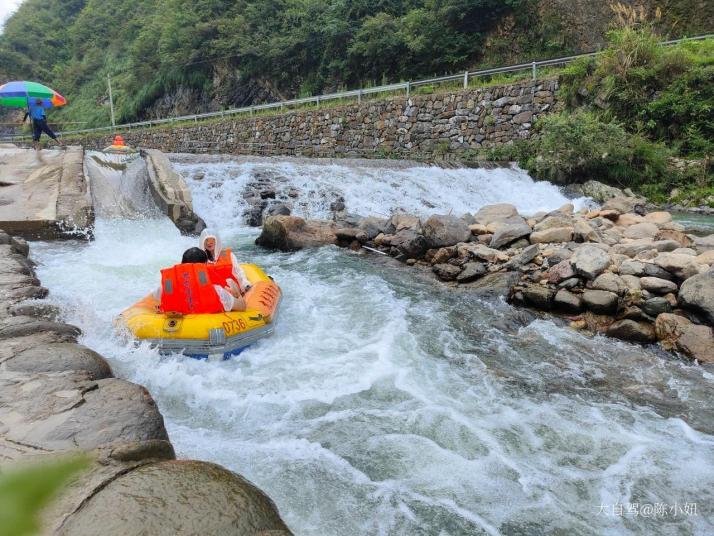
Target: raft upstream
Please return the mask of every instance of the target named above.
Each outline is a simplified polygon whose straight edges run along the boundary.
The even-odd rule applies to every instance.
[[[159,301],[151,293],[121,313],[116,320],[116,324],[127,329],[136,339],[147,341],[162,354],[181,353],[197,359],[226,359],[238,354],[247,347],[261,339],[272,334],[281,296],[281,291],[277,284],[257,266],[253,264],[241,264],[252,288],[244,295],[247,307],[246,311],[235,311],[211,314],[189,314],[185,315],[158,312]]]

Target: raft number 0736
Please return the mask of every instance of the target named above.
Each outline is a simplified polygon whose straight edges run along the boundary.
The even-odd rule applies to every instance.
[[[245,330],[247,326],[246,322],[242,319],[233,319],[231,320],[225,321],[222,323],[224,330],[228,336],[239,332]]]

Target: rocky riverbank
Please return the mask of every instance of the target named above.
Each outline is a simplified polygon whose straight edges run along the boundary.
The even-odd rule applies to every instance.
[[[449,285],[492,295],[502,295],[512,303],[563,316],[573,328],[641,343],[659,343],[666,349],[680,352],[701,362],[714,363],[714,235],[702,237],[686,234],[683,226],[673,221],[670,213],[661,211],[646,213],[643,199],[634,197],[613,197],[599,209],[574,212],[573,205],[568,204],[553,212],[524,217],[510,204],[487,205],[475,213],[462,216],[434,215],[424,220],[410,214],[398,214],[386,219],[372,217],[360,218],[343,214],[334,221],[307,221],[297,217],[280,215],[267,218],[256,244],[286,250],[332,243],[357,250],[365,247],[387,254],[411,266],[432,270],[437,278]]]
[[[199,461],[177,460],[164,425],[163,418],[150,394],[143,387],[114,377],[108,363],[97,353],[77,343],[80,329],[58,321],[59,311],[51,306],[30,300],[45,297],[48,293],[35,276],[27,242],[0,231],[0,471],[22,462],[37,462],[77,450],[89,453],[93,460],[92,466],[70,485],[44,514],[44,533],[76,536],[101,534],[112,535],[152,534],[161,535],[187,534],[290,535],[271,500],[250,482],[217,465]]]

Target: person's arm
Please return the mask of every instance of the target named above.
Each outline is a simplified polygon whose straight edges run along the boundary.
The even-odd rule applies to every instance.
[[[245,300],[241,297],[234,297],[229,291],[218,285],[214,285],[214,288],[217,293],[225,311],[227,312],[232,311],[246,311],[246,305]]]
[[[22,123],[24,123],[27,119],[29,115],[29,113],[30,112],[26,111],[22,120]]]
[[[233,275],[239,283],[244,294],[251,286],[250,282],[240,264],[234,254],[231,252],[232,267],[232,271]]]

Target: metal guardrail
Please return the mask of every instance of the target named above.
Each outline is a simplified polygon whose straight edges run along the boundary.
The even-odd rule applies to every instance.
[[[360,102],[363,96],[404,90],[408,97],[412,88],[440,83],[463,80],[463,87],[468,88],[469,80],[482,76],[532,70],[532,79],[536,79],[538,68],[560,65],[564,65],[581,58],[601,55],[603,50],[575,55],[476,71],[467,71],[463,73],[427,79],[385,85],[374,87],[320,95],[277,102],[212,112],[121,124],[114,127],[110,126],[85,129],[62,131],[57,133],[64,135],[82,134],[86,133],[148,127],[159,125],[192,121],[197,122],[201,119],[247,114],[252,115],[260,111],[278,108],[282,109],[304,104],[314,103],[319,107],[321,102],[332,100],[355,98]],[[663,47],[684,42],[714,38],[714,34],[706,34],[693,37],[660,42]],[[0,141],[12,141],[30,138],[29,134],[0,137]]]

